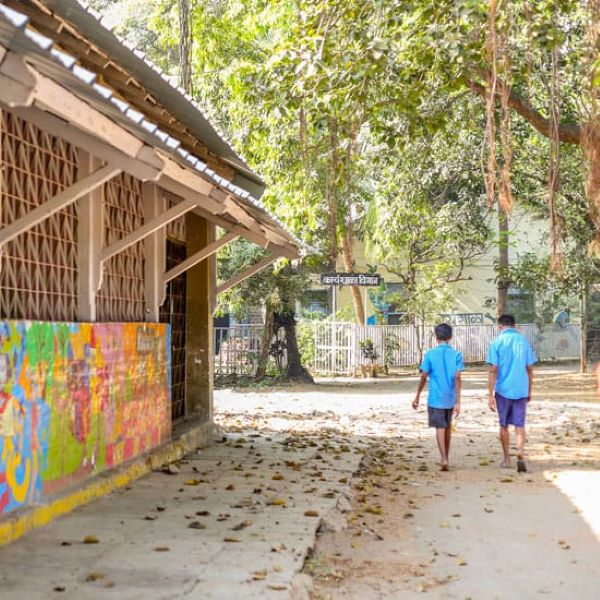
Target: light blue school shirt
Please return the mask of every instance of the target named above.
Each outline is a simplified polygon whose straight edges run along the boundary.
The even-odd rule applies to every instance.
[[[457,373],[464,370],[464,366],[462,354],[446,343],[441,343],[426,353],[420,367],[421,371],[429,375],[428,388],[429,386],[428,406],[435,408],[449,409],[454,407],[456,400],[456,391],[455,382]]]
[[[535,364],[536,358],[529,342],[524,336],[513,328],[504,330],[489,346],[486,362],[491,365],[496,366],[498,370],[495,391],[506,398],[515,400],[528,397],[529,393],[529,380],[527,367]]]

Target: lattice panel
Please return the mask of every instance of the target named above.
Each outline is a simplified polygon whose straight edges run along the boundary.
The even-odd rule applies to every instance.
[[[144,321],[144,245],[143,241],[134,245],[105,262],[101,287],[97,296],[97,321]],[[144,221],[141,182],[125,173],[107,182],[104,187],[104,244],[109,245],[142,226]]]
[[[20,235],[2,249],[0,278],[0,318],[75,321],[76,309],[77,221],[75,206],[70,206]],[[0,117],[1,175],[0,225],[4,226],[23,216],[75,182],[77,175],[77,150],[62,140],[42,131],[33,125],[3,110]]]
[[[176,420],[185,416],[186,342],[187,310],[186,306],[187,282],[186,272],[167,283],[166,298],[160,309],[160,321],[171,325],[171,385],[172,419]],[[171,269],[187,258],[186,245],[168,239],[167,243],[166,270]]]
[[[166,228],[166,234],[168,238],[180,242],[185,243],[186,239],[186,217],[184,215],[169,223]],[[167,206],[167,210],[180,202],[182,198],[168,192],[163,192],[165,195]]]

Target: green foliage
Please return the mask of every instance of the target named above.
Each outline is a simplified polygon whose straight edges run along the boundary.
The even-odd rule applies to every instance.
[[[316,348],[313,324],[309,321],[301,321],[297,327],[297,340],[301,358],[302,364],[309,367],[314,364],[316,357]]]
[[[367,360],[372,364],[376,362],[379,357],[379,355],[376,350],[372,339],[368,338],[367,339],[361,340],[358,345],[363,357]]]
[[[383,356],[384,369],[387,375],[390,366],[393,364],[394,357],[397,351],[400,350],[400,342],[398,337],[396,334],[390,333],[385,336],[384,341],[384,358]]]
[[[480,145],[481,137],[468,128],[467,113],[459,113],[453,125],[456,129],[463,128],[463,135],[459,143],[450,144],[454,140],[449,131],[439,132],[429,139],[420,138],[405,146],[404,151],[393,160],[381,161],[372,201],[364,215],[361,230],[368,251],[403,283],[402,291],[394,295],[387,295],[386,299],[398,305],[398,311],[406,313],[410,321],[421,320],[431,321],[451,308],[455,294],[452,285],[465,280],[464,269],[475,259],[483,254],[490,245],[491,236],[478,161],[472,150],[475,145]]]
[[[266,304],[273,310],[281,312],[294,312],[296,303],[310,284],[307,274],[284,259],[280,259],[272,269],[268,268],[257,274],[218,296],[218,311],[222,313],[229,313],[240,319],[246,315],[249,309]],[[240,239],[224,247],[218,254],[219,278],[224,281],[229,279],[257,262],[265,256],[265,251],[261,248],[244,240]]]
[[[193,3],[193,92],[207,113],[269,185],[263,201],[298,235],[322,251],[304,261],[300,269],[282,263],[219,298],[220,304],[237,314],[262,301],[291,307],[307,283],[298,273],[322,268],[328,259],[331,212],[334,217],[334,234],[342,236],[351,223],[360,223],[360,233],[380,264],[385,264],[406,285],[401,307],[415,319],[431,319],[450,308],[465,267],[490,245],[489,217],[484,201],[481,153],[485,121],[483,100],[471,92],[471,82],[486,81],[487,0],[198,0]],[[587,87],[586,4],[576,0],[518,0],[502,3],[499,28],[509,29],[510,70],[498,74],[545,117],[548,113],[552,49],[559,48],[560,110],[562,122],[581,121],[582,92]],[[563,215],[563,269],[551,274],[543,257],[534,271],[540,276],[530,284],[577,294],[597,276],[596,265],[584,252],[592,230],[581,185],[583,173],[579,148],[563,151],[559,215]],[[114,20],[118,28],[168,74],[178,73],[178,14],[175,0],[93,0],[98,9],[126,17]],[[548,142],[522,118],[512,113],[513,191],[518,203],[546,217]],[[223,279],[259,259],[263,251],[237,242],[219,256],[219,275]],[[533,265],[527,261],[500,275],[521,284]]]

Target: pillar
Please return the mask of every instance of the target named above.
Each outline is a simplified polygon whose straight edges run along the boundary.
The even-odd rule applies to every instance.
[[[216,284],[216,256],[214,255],[187,271],[187,293],[186,366],[186,392],[185,407],[186,416],[196,418],[202,421],[213,421],[213,394],[214,350],[213,315]],[[202,217],[189,212],[186,216],[186,242],[188,257],[215,240],[215,226]]]

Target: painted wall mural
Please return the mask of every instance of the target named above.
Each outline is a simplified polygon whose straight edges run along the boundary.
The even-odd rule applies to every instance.
[[[170,401],[170,354],[169,327],[163,324],[127,323],[67,323],[0,320],[0,516],[20,507],[37,502],[75,482],[120,464],[167,440],[171,434]]]

